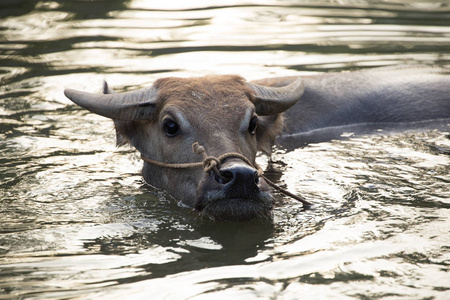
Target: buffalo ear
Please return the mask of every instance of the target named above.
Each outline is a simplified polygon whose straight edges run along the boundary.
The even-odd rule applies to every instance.
[[[137,126],[136,122],[132,121],[113,120],[114,122],[115,129],[116,133],[116,146],[118,147],[123,146],[127,144],[131,144],[131,141],[129,137],[135,135],[135,130]]]
[[[284,122],[284,118],[282,114],[274,114],[276,115],[264,116],[260,116],[258,126],[256,132],[256,136],[258,144],[258,150],[269,156],[272,151],[272,147],[274,144],[277,136],[281,134],[283,127]]]
[[[117,145],[121,146],[130,142],[130,137],[133,136],[139,122],[153,119],[157,100],[157,90],[154,86],[134,91],[121,93],[117,93],[109,87],[105,80],[102,88],[103,94],[96,94],[88,93],[71,89],[65,89],[64,93],[71,101],[88,110],[99,115],[113,119],[116,131],[116,137]]]

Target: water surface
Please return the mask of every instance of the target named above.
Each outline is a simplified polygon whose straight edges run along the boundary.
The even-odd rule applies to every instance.
[[[140,175],[141,161],[133,148],[115,148],[115,135],[111,121],[74,106],[61,92],[67,87],[98,93],[104,78],[119,92],[150,85],[155,79],[168,76],[199,76],[207,74],[239,74],[250,80],[273,76],[300,75],[402,64],[450,65],[450,6],[448,2],[420,1],[274,1],[75,1],[29,1],[11,0],[0,3],[0,299],[116,299],[209,299],[213,297],[240,299],[325,299],[450,299],[449,173],[450,143],[448,122],[423,126],[408,127],[400,131],[381,129],[366,135],[356,135],[350,130],[342,138],[293,147],[276,147],[270,166],[264,157],[259,158],[271,179],[316,204],[312,209],[304,210],[300,204],[276,193],[277,203],[273,222],[215,223],[199,218],[195,212],[179,206],[170,196],[144,184]]]

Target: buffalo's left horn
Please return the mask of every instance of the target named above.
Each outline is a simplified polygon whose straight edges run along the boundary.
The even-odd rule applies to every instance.
[[[136,121],[141,120],[151,119],[155,109],[157,91],[155,87],[151,87],[130,92],[109,94],[95,94],[69,89],[65,89],[64,92],[65,96],[80,106],[94,113],[116,120],[132,120]],[[108,88],[106,92],[113,91]]]
[[[296,77],[292,82],[285,86],[279,87],[272,87],[260,85],[252,83],[248,83],[248,85],[255,93],[255,99],[254,103],[256,108],[256,113],[260,115],[271,115],[280,113],[285,111],[294,105],[299,100],[302,95],[304,91],[304,85],[303,81],[300,77]]]

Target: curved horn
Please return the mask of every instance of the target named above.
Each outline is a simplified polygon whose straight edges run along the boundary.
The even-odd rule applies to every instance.
[[[254,103],[256,108],[256,113],[260,115],[270,115],[277,114],[283,112],[291,107],[298,102],[304,91],[304,85],[303,81],[300,77],[296,77],[292,82],[285,86],[279,87],[273,87],[260,85],[252,83],[248,83],[248,85],[255,93],[255,99]]]
[[[64,92],[65,96],[78,105],[92,112],[112,119],[121,120],[132,120],[136,121],[141,120],[151,119],[153,114],[156,103],[156,97],[157,91],[155,87],[152,87],[129,92],[109,94],[95,94],[69,89],[65,89]],[[108,92],[112,91],[104,83],[104,92]]]

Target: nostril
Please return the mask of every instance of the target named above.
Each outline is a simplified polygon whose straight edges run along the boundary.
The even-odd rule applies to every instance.
[[[257,184],[258,186],[260,178],[258,177],[260,177],[257,171],[255,171],[254,174],[254,178],[255,184]]]
[[[233,173],[230,171],[226,170],[224,171],[220,171],[220,174],[215,174],[215,180],[221,184],[226,184],[232,181],[234,177]]]

